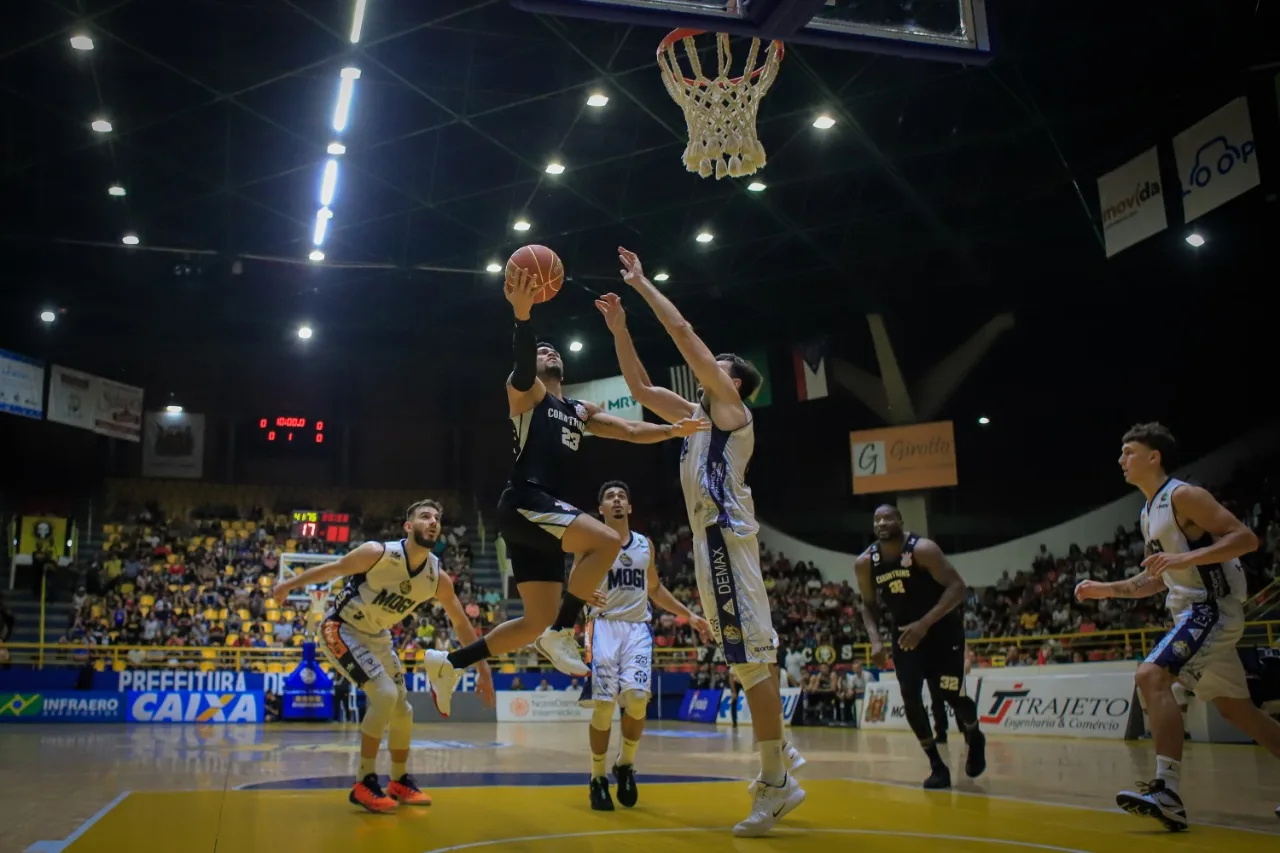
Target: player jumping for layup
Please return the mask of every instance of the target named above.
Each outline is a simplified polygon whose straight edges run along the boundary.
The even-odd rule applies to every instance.
[[[950,770],[939,754],[929,716],[923,705],[922,689],[926,679],[939,688],[933,699],[949,703],[969,746],[965,770],[971,779],[985,772],[985,736],[979,731],[975,701],[965,693],[965,638],[960,606],[966,595],[965,583],[935,542],[903,530],[902,516],[895,506],[883,505],[874,514],[873,523],[877,541],[855,560],[855,571],[863,603],[862,617],[870,638],[873,662],[883,669],[886,653],[879,633],[880,611],[877,592],[894,620],[893,659],[907,720],[930,761],[932,773],[924,783],[926,789],[943,789],[951,787]]]
[[[663,425],[625,420],[606,414],[594,403],[563,398],[562,384],[564,368],[561,356],[551,344],[537,344],[529,318],[541,281],[522,269],[505,294],[515,313],[514,368],[507,381],[506,390],[516,447],[514,467],[497,506],[498,527],[504,538],[525,616],[504,622],[479,641],[451,653],[425,652],[425,669],[437,692],[449,692],[460,676],[460,670],[494,655],[515,651],[531,643],[562,672],[578,676],[589,675],[574,637],[573,627],[619,553],[622,542],[616,531],[561,499],[584,433],[643,445],[683,437],[711,428],[709,422],[694,417]],[[565,590],[565,553],[574,554],[574,569]]]
[[[1257,536],[1204,489],[1171,477],[1165,471],[1177,447],[1172,433],[1159,423],[1137,424],[1123,436],[1120,462],[1126,481],[1139,489],[1147,499],[1140,516],[1145,545],[1144,571],[1131,579],[1109,583],[1087,580],[1076,586],[1076,597],[1081,600],[1115,597],[1142,598],[1167,591],[1167,606],[1176,623],[1137,670],[1136,683],[1145,703],[1157,757],[1155,781],[1142,784],[1137,792],[1123,791],[1117,795],[1117,804],[1129,813],[1158,819],[1171,831],[1186,829],[1188,824],[1179,789],[1184,730],[1182,714],[1170,687],[1178,679],[1201,700],[1212,702],[1223,718],[1280,758],[1280,725],[1254,706],[1236,646],[1243,633],[1246,584],[1239,557],[1258,548]]]
[[[407,698],[403,667],[394,649],[389,629],[433,597],[441,603],[460,640],[468,643],[476,641],[476,633],[457,596],[451,580],[432,552],[440,533],[442,507],[435,500],[421,500],[408,507],[403,525],[407,538],[387,543],[367,542],[332,563],[312,568],[276,585],[271,596],[281,602],[293,590],[326,583],[343,576],[347,579],[321,625],[324,654],[336,671],[367,693],[367,709],[362,725],[360,773],[348,798],[371,812],[392,812],[398,804],[429,805],[432,799],[418,788],[414,778],[406,769],[414,714]],[[385,795],[378,782],[376,761],[382,737],[389,726],[388,747],[391,754],[391,780]],[[477,690],[488,707],[494,704],[493,684],[486,664],[480,668]],[[452,693],[436,697],[437,707],[447,716]]]
[[[615,347],[625,380],[636,401],[671,423],[706,413],[713,426],[686,439],[681,452],[680,475],[693,541],[696,580],[703,610],[724,655],[745,689],[762,766],[761,775],[749,787],[755,797],[750,815],[733,828],[737,836],[761,836],[804,801],[805,794],[792,775],[805,761],[785,740],[779,680],[775,667],[778,639],[772,625],[770,605],[761,569],[753,497],[744,479],[754,448],[754,422],[745,402],[761,384],[761,375],[747,360],[732,354],[714,356],[674,305],[646,278],[637,255],[619,247],[623,278],[651,307],[700,383],[700,403],[691,403],[670,390],[652,385],[634,349],[619,298],[610,293],[596,302],[615,338]]]
[[[649,600],[670,613],[687,620],[705,643],[712,639],[708,621],[692,613],[672,595],[660,581],[651,540],[629,528],[631,509],[629,486],[620,481],[609,481],[600,488],[598,500],[600,514],[610,528],[617,532],[624,544],[607,577],[607,591],[595,592],[586,645],[591,671],[581,701],[594,709],[589,728],[591,763],[590,799],[592,810],[614,810],[605,768],[615,704],[622,707],[622,749],[613,769],[617,784],[617,799],[623,806],[633,807],[639,798],[633,763],[643,730],[650,693],[653,638]]]

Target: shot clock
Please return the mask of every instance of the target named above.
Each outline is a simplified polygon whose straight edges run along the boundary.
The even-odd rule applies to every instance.
[[[328,543],[348,543],[350,539],[350,514],[330,511],[296,510],[292,512],[292,526],[291,533],[294,538],[318,538]]]

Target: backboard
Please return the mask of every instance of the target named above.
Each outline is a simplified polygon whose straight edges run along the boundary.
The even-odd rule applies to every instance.
[[[689,28],[840,49],[982,65],[992,58],[987,26],[987,0],[511,0],[521,10],[561,16],[590,18],[623,24],[675,28]]]

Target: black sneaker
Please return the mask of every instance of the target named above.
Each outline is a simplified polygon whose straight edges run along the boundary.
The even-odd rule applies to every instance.
[[[638,790],[635,777],[635,773],[632,765],[614,765],[613,770],[616,781],[618,802],[625,807],[630,808],[635,806],[638,800]]]
[[[1183,831],[1189,827],[1184,806],[1179,796],[1171,790],[1167,789],[1163,780],[1158,779],[1149,783],[1138,783],[1136,792],[1123,791],[1116,795],[1117,805],[1128,813],[1158,820],[1171,832]]]
[[[947,736],[946,732],[942,732],[937,734],[935,738],[935,742],[940,745],[944,745],[947,744]]]
[[[985,746],[986,742],[984,734],[975,728],[968,736],[968,751],[965,766],[965,773],[970,778],[976,778],[984,772],[986,768]]]
[[[951,777],[948,767],[944,764],[940,764],[932,768],[932,772],[928,779],[923,783],[923,788],[931,790],[936,790],[949,789],[951,786]]]
[[[614,804],[610,795],[608,779],[604,777],[594,777],[590,783],[590,802],[592,810],[611,811],[615,810]]]

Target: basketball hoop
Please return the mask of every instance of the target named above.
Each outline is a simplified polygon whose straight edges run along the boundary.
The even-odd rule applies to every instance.
[[[766,153],[757,136],[756,125],[759,104],[774,82],[785,51],[782,41],[772,41],[759,65],[760,39],[753,37],[747,58],[746,71],[742,76],[729,77],[732,61],[728,34],[716,34],[718,74],[713,78],[705,77],[694,38],[706,32],[694,29],[677,29],[668,34],[659,45],[657,59],[668,92],[684,113],[691,140],[682,157],[687,170],[706,178],[714,174],[717,179],[750,175],[766,164]],[[683,76],[676,47],[677,43],[683,43],[693,77]]]
[[[328,584],[307,590],[307,594],[311,602],[307,616],[307,639],[317,639],[320,624],[324,617],[328,601],[332,591]]]

